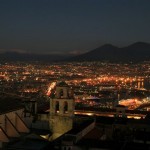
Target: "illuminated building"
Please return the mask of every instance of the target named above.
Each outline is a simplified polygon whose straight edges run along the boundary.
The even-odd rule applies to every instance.
[[[69,87],[65,82],[58,82],[56,86],[56,92],[55,97],[50,100],[50,130],[52,133],[52,137],[51,135],[50,140],[53,140],[62,135],[71,129],[72,129],[74,113],[74,101],[73,96]]]

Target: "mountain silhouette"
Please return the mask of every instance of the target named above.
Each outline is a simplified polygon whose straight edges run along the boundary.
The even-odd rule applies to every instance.
[[[101,61],[120,62],[127,62],[131,61],[134,62],[145,61],[150,60],[150,44],[148,43],[141,42],[137,42],[128,46],[120,48],[112,45],[110,44],[106,44],[102,46],[83,54],[74,56],[75,55],[67,55],[49,54],[38,54],[26,53],[10,52],[0,53],[0,59],[1,63],[3,61],[40,61],[46,62],[63,61]]]
[[[102,61],[119,62],[123,62],[134,61],[132,62],[143,61],[150,60],[150,44],[148,43],[140,42],[136,42],[136,43],[129,45],[130,46],[120,48],[112,45],[110,44],[106,44],[102,46],[88,52],[71,58],[67,60],[74,61]]]

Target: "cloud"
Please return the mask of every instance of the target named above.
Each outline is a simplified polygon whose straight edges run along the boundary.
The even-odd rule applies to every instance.
[[[79,50],[65,51],[51,51],[47,52],[43,51],[44,52],[37,52],[39,51],[33,52],[34,51],[31,52],[23,49],[19,49],[15,48],[7,49],[0,48],[0,53],[13,52],[14,52],[22,54],[42,54],[47,55],[45,54],[52,55],[78,55],[88,52],[86,51]]]
[[[26,50],[20,49],[0,49],[0,53],[10,52],[14,52],[21,53],[21,54],[28,53]]]
[[[28,52],[22,49],[11,49],[10,48],[11,52],[24,53],[28,53]]]
[[[75,51],[70,51],[69,54],[74,55],[79,55],[84,53],[86,53],[80,50],[73,50]]]
[[[85,53],[86,51],[83,52],[82,50],[75,50],[73,51],[53,51],[45,53],[46,54],[50,54],[63,55],[79,55]]]
[[[5,51],[5,49],[0,49],[0,53],[4,53]]]

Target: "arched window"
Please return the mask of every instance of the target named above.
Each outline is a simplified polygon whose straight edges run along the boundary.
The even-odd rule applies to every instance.
[[[59,103],[60,102],[56,101],[55,108],[55,113],[59,113]]]
[[[63,90],[64,89],[60,89],[59,96],[59,98],[63,98],[64,95]]]
[[[68,102],[65,101],[64,104],[64,113],[68,113]]]

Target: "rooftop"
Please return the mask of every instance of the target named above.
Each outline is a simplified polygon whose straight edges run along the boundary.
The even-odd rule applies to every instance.
[[[59,81],[56,85],[56,86],[63,87],[68,87],[68,84],[66,82],[62,81],[60,83]]]
[[[41,150],[46,149],[49,143],[48,141],[41,137],[35,134],[31,134],[26,136],[22,138],[20,138],[17,142],[11,143],[9,144],[7,149],[16,150],[36,150],[34,149],[38,150]]]
[[[0,100],[0,114],[2,114],[13,111],[23,108],[24,108],[23,103],[22,105],[22,100],[18,98],[6,97],[1,97]]]
[[[92,123],[93,123],[94,120],[92,119],[88,119],[90,120],[83,120],[83,122],[77,121],[79,122],[74,122],[73,127],[71,130],[67,132],[67,134],[71,134],[75,135],[82,131],[84,129]]]

